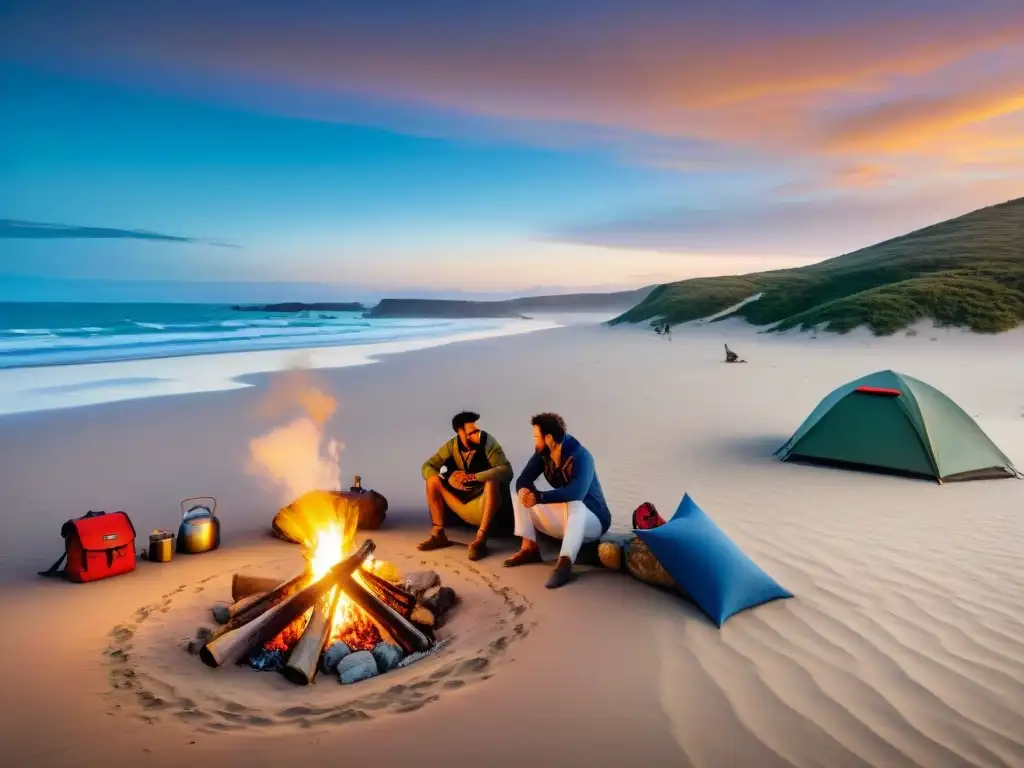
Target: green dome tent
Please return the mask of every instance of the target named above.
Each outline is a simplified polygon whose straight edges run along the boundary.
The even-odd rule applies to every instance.
[[[784,461],[798,461],[871,470],[947,481],[1020,476],[1010,460],[988,437],[971,417],[944,394],[927,384],[910,376],[887,370],[869,375],[837,388],[821,402],[787,442],[774,453]]]

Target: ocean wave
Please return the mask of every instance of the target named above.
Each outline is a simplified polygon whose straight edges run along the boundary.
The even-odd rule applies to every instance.
[[[55,333],[47,329],[36,335],[0,335],[0,368],[86,363],[221,353],[380,344],[390,342],[430,340],[494,329],[503,325],[499,320],[400,322],[376,321],[312,323],[308,321],[301,323],[247,323],[226,327],[222,324],[196,323],[171,331],[137,327],[140,323],[133,323],[127,331],[108,329],[102,333],[83,333],[84,328],[64,329],[65,333]]]
[[[120,334],[94,335],[62,335],[52,334],[46,337],[21,338],[4,341],[0,340],[0,353],[6,350],[44,349],[51,351],[59,349],[92,349],[158,345],[163,344],[199,344],[223,342],[229,343],[236,340],[255,339],[289,339],[303,337],[318,337],[326,335],[344,335],[354,330],[313,328],[299,329],[284,329],[274,333],[253,329],[242,328],[230,332],[216,331],[200,331],[185,333]]]
[[[506,321],[495,319],[399,318],[368,319],[354,314],[312,311],[286,315],[255,312],[246,314],[224,305],[150,304],[0,303],[0,368],[73,364],[223,353],[384,344],[391,342],[419,342],[490,331],[503,327]]]
[[[294,317],[296,318],[266,318],[222,321],[219,325],[226,328],[241,327],[284,327],[299,324],[303,321],[309,324],[310,320],[309,318]]]

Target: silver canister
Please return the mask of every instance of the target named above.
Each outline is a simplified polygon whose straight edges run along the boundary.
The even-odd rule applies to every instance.
[[[168,562],[173,558],[175,541],[173,532],[165,530],[155,530],[149,537],[149,541],[148,560],[155,562]]]

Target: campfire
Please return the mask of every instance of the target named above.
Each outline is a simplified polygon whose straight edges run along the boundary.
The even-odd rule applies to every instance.
[[[205,664],[214,668],[247,662],[255,669],[280,671],[289,681],[305,685],[313,682],[319,672],[337,673],[340,683],[350,683],[390,671],[423,657],[438,645],[434,633],[457,598],[449,587],[442,587],[436,572],[420,572],[401,579],[392,564],[376,559],[374,541],[367,540],[355,548],[357,515],[343,513],[311,514],[303,519],[318,521],[315,529],[303,535],[306,565],[300,572],[283,582],[258,576],[233,575],[231,606],[216,606],[212,613],[221,626],[189,645]]]
[[[232,585],[232,604],[215,606],[213,614],[220,627],[200,630],[187,648],[212,668],[248,662],[254,669],[279,671],[296,684],[311,684],[319,671],[336,673],[341,683],[355,682],[412,662],[438,647],[434,633],[457,598],[432,572],[409,574],[403,581],[391,564],[375,559],[375,543],[369,539],[356,547],[356,534],[360,524],[359,504],[339,491],[309,492],[310,488],[340,488],[339,456],[343,446],[325,434],[325,425],[337,408],[335,399],[323,389],[312,385],[306,372],[298,371],[283,379],[265,406],[269,414],[298,405],[304,415],[251,441],[249,472],[294,500],[278,513],[273,524],[277,535],[302,546],[307,564],[301,571],[285,581],[235,574]],[[383,516],[383,510],[377,510],[376,525]]]

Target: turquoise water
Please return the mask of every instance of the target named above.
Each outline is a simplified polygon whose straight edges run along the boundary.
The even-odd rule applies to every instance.
[[[356,313],[316,312],[288,313],[242,312],[221,304],[147,304],[27,303],[0,303],[0,368],[106,362],[223,353],[342,346],[436,339],[497,329],[504,321],[496,320],[393,319],[367,320]]]

